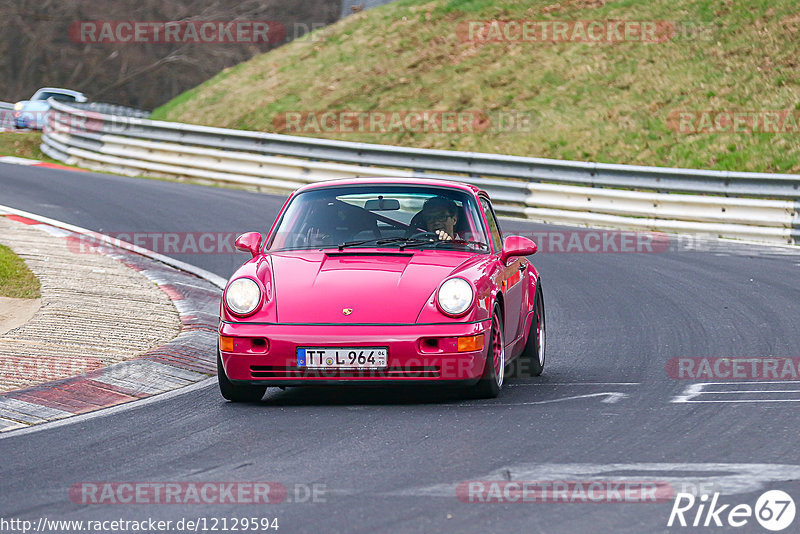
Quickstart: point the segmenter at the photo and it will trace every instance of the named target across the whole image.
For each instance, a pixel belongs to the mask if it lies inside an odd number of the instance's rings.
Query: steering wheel
[[[421,231],[407,236],[407,239],[418,239],[431,238],[434,240],[439,240],[438,236],[435,232],[425,231]]]

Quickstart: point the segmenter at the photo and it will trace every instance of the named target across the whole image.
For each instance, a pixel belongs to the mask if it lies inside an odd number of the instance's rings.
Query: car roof
[[[61,88],[47,87],[42,87],[36,91],[36,93],[43,92],[52,92],[66,94],[73,96],[85,96],[81,92],[73,90]]]
[[[295,193],[302,192],[308,190],[343,186],[376,184],[377,185],[412,185],[442,187],[464,190],[472,193],[476,195],[481,194],[489,196],[485,191],[474,185],[456,181],[429,178],[405,177],[401,178],[393,177],[381,177],[371,178],[349,178],[329,180],[317,182],[300,187]]]

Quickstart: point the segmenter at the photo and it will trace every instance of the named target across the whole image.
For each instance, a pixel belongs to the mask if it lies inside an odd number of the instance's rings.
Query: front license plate
[[[298,367],[325,369],[337,369],[341,368],[360,369],[382,369],[388,367],[388,349],[384,347],[362,347],[348,348],[337,347],[333,348],[298,348],[297,357]]]

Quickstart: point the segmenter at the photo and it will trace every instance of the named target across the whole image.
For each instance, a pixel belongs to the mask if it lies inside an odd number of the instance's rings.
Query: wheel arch
[[[495,295],[494,302],[495,304],[499,305],[499,309],[501,318],[505,325],[505,317],[504,298],[502,290],[498,290]]]
[[[537,275],[534,285],[534,298],[532,302],[533,309],[535,309],[536,304],[540,294],[541,294],[543,299],[543,293],[541,287],[541,275]]]

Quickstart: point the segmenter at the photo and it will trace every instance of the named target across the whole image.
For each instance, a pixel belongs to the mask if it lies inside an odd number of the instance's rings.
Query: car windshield
[[[76,100],[75,96],[69,94],[63,93],[42,91],[36,93],[30,100],[39,100],[44,101],[50,98],[63,102],[73,102]]]
[[[447,188],[380,184],[360,186],[348,186],[314,189],[298,194],[286,209],[267,247],[270,251],[337,248],[383,248],[465,250],[488,253],[489,247],[480,215],[474,197],[463,191]]]

